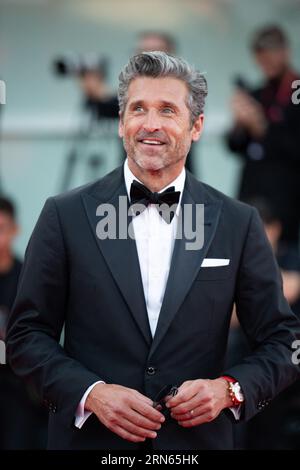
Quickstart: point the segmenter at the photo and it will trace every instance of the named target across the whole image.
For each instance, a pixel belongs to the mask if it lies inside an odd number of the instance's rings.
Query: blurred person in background
[[[85,108],[92,113],[92,115],[96,120],[100,120],[104,118],[109,119],[117,119],[119,110],[117,96],[111,92],[108,86],[105,74],[102,68],[94,66],[95,67],[82,67],[78,76],[80,87],[83,93],[84,103],[83,102]]]
[[[249,422],[248,429],[247,446],[252,449],[299,449],[300,445],[300,381],[297,382],[282,392],[276,398],[264,412],[256,416]],[[276,210],[269,205],[265,201],[257,199],[249,202],[257,208],[263,221],[266,233],[281,271],[283,282],[283,288],[284,294],[290,305],[292,310],[300,319],[300,257],[297,248],[295,245],[280,241],[283,227]]]
[[[149,30],[141,32],[138,36],[138,39],[136,51],[137,54],[143,52],[159,51],[174,55],[176,52],[177,46],[174,38],[169,34],[165,32],[159,31],[153,31]]]
[[[276,211],[269,206],[262,200],[254,200],[250,203],[257,208],[264,223],[266,233],[280,268],[283,279],[283,286],[284,294],[294,312],[300,317],[300,259],[297,245],[290,243],[280,241],[283,227],[278,215],[276,215]]]
[[[69,189],[73,186],[72,182],[76,165],[83,159],[89,165],[93,175],[98,172],[103,162],[103,157],[100,151],[97,143],[95,148],[88,146],[96,132],[97,139],[104,137],[98,133],[105,128],[106,136],[110,139],[117,139],[117,133],[113,126],[107,135],[107,122],[117,121],[118,115],[118,100],[116,94],[110,90],[107,81],[107,59],[91,56],[82,57],[64,56],[56,58],[53,65],[55,74],[61,77],[70,77],[76,80],[81,96],[80,119],[80,125],[78,131],[69,151],[66,161],[62,177],[62,182],[60,187],[60,191],[65,191]],[[118,142],[120,161],[124,160],[124,150]]]
[[[24,385],[22,381],[12,372],[10,367],[6,364],[0,363],[0,449],[14,449],[45,448],[46,432],[46,415],[45,411],[41,409],[29,390]],[[9,313],[16,295],[18,281],[22,265],[21,261],[15,255],[13,251],[13,243],[19,229],[16,221],[16,217],[14,205],[9,199],[0,196],[0,340],[5,342],[6,328]]]
[[[80,56],[76,54],[57,56],[53,63],[53,72],[59,77],[64,78],[69,77],[77,80],[82,94],[83,104],[83,108],[91,113],[92,118],[96,120],[104,118],[118,118],[118,101],[115,93],[110,90],[107,81],[107,74],[108,62],[107,58],[100,57],[93,54],[89,54],[84,56]]]
[[[1,76],[0,77],[0,141],[1,143],[2,131],[2,117],[3,107],[5,102],[6,96],[6,88],[5,83]],[[0,193],[1,195],[2,187],[2,183],[1,166],[2,168],[1,161],[1,147],[0,150]],[[1,49],[0,51],[1,53]]]
[[[17,284],[22,265],[20,260],[14,255],[12,247],[13,242],[18,232],[18,226],[15,219],[15,209],[12,202],[8,199],[0,196],[0,309],[2,321],[2,336],[5,334],[5,328],[6,318],[14,300],[17,288]]]
[[[240,79],[237,84],[238,88],[233,98],[232,105],[234,123],[226,138],[229,149],[240,156],[244,162],[238,197],[242,200],[248,200],[254,197],[262,197],[276,207],[282,227],[281,239],[290,242],[298,243],[300,213],[298,205],[300,198],[299,184],[300,174],[300,106],[292,103],[293,82],[299,78],[299,74],[293,70],[291,65],[289,41],[284,32],[277,25],[259,29],[254,35],[251,46],[255,61],[262,72],[264,79],[263,85],[256,89],[252,90]]]
[[[237,448],[263,449],[299,449],[300,443],[300,382],[298,381],[275,398],[267,409],[257,415],[247,423],[238,424],[234,429]],[[275,209],[265,200],[261,198],[246,201],[257,209],[263,222],[266,234],[281,271],[283,282],[283,292],[293,312],[300,318],[300,258],[296,245],[280,241],[283,226]],[[251,352],[251,346],[241,328],[234,310],[232,317],[229,339],[228,367],[238,363]]]

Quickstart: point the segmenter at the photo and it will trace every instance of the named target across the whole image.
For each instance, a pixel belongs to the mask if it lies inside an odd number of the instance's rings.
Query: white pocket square
[[[202,263],[201,266],[202,267],[216,267],[225,266],[229,265],[230,261],[230,259],[226,259],[210,258],[205,258]]]

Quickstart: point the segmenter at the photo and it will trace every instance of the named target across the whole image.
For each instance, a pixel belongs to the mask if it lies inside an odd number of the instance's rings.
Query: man
[[[300,401],[300,380],[280,393],[264,411],[255,416],[245,425],[235,427],[237,434],[237,442],[242,448],[259,449],[299,449]],[[266,234],[281,271],[283,282],[283,292],[293,312],[300,318],[300,258],[296,247],[280,243],[280,236],[282,228],[275,209],[262,199],[252,199],[249,203],[257,209],[262,220]],[[228,351],[228,365],[233,365],[249,354],[250,350],[247,340],[240,327],[235,314],[232,314]]]
[[[93,172],[97,171],[100,167],[102,163],[102,159],[101,152],[97,149],[92,150],[93,146],[89,146],[90,137],[101,130],[101,126],[109,119],[118,119],[118,97],[111,93],[106,81],[106,61],[82,61],[81,65],[74,70],[63,60],[59,59],[55,64],[57,73],[64,76],[71,73],[76,76],[82,95],[80,126],[78,130],[78,136],[81,139],[75,139],[69,153],[62,179],[61,187],[61,191],[65,191],[71,188],[74,177],[74,173],[79,162],[87,160]],[[124,161],[125,156],[123,147],[120,142],[120,161]],[[82,151],[82,138],[87,143]],[[111,136],[114,140],[118,138],[115,132]]]
[[[148,52],[155,51],[161,51],[173,55],[177,55],[177,44],[175,38],[167,32],[155,30],[147,30],[141,32],[138,37],[138,40],[136,49],[136,53]],[[197,170],[195,166],[195,149],[192,145],[185,162],[185,168],[197,176]]]
[[[261,29],[255,33],[252,43],[252,50],[256,63],[261,70],[265,81],[262,86],[255,90],[249,90],[244,84],[241,89],[241,83],[233,99],[233,106],[234,124],[227,136],[227,141],[229,148],[244,160],[244,165],[239,192],[239,198],[244,201],[258,197],[263,198],[277,209],[283,229],[281,239],[289,243],[299,243],[299,230],[300,214],[298,206],[300,195],[299,191],[300,161],[299,155],[300,137],[299,131],[300,123],[300,106],[295,104],[291,98],[294,91],[293,85],[299,77],[291,65],[289,41],[284,32],[276,26],[269,26]]]
[[[118,103],[117,96],[114,96],[110,91],[106,82],[106,75],[104,67],[104,64],[93,64],[89,65],[87,64],[82,66],[78,74],[79,84],[84,97],[83,108],[90,112],[93,120],[94,118],[94,123],[103,119],[114,119],[118,118]]]
[[[16,221],[15,208],[12,202],[8,198],[1,196],[0,199],[0,308],[4,317],[4,311],[8,312],[11,308],[16,294],[18,280],[22,265],[18,258],[13,254],[13,243],[19,229]]]
[[[121,72],[119,88],[120,120],[119,133],[123,140],[128,158],[124,165],[96,182],[47,201],[30,240],[18,293],[10,323],[8,338],[9,361],[16,372],[34,384],[50,410],[48,448],[55,449],[136,449],[142,446],[157,449],[227,449],[232,447],[231,421],[250,418],[261,409],[281,390],[297,379],[299,372],[292,360],[292,344],[300,333],[299,323],[283,297],[279,272],[256,211],[249,206],[236,202],[197,180],[183,168],[192,141],[199,139],[203,126],[203,111],[207,88],[205,78],[182,60],[160,52],[148,52],[133,57]],[[244,329],[256,348],[255,353],[239,365],[224,372],[224,361],[230,318],[234,301]],[[204,229],[203,246],[188,250],[189,233],[180,229],[182,220],[192,224],[191,214],[204,205],[204,226],[197,223],[195,237]],[[117,227],[111,228],[105,213],[115,212]],[[123,226],[125,218],[134,237],[128,236]],[[64,349],[58,343],[65,324]],[[123,208],[124,199],[132,205],[128,213]]]
[[[3,345],[3,354],[0,359],[0,449],[15,449],[44,448],[46,444],[46,411],[33,399],[32,392],[12,371],[5,359],[5,348]],[[16,218],[16,210],[11,200],[1,195],[0,200],[0,343],[5,346],[6,327],[9,313],[12,307],[16,294],[18,281],[22,265],[20,261],[15,255],[13,249],[13,243],[19,230]]]
[[[156,51],[161,51],[170,54],[175,55],[177,47],[175,39],[169,34],[162,31],[148,30],[140,33],[138,39],[137,49],[136,52],[138,53]]]

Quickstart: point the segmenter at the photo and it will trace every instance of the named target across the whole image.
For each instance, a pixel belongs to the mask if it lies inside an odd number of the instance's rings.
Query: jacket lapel
[[[176,239],[167,283],[164,297],[154,338],[151,347],[150,355],[152,355],[162,340],[175,316],[190,288],[198,272],[214,237],[221,211],[222,201],[209,197],[202,184],[193,178],[191,174],[187,172],[186,184],[182,199],[181,208],[185,204],[191,204],[193,208],[193,220],[195,220],[195,204],[204,204],[204,243],[202,248],[198,250],[186,250],[186,242],[191,241],[186,238],[183,230],[183,235],[181,239]]]
[[[127,193],[123,175],[123,165],[99,182],[94,191],[89,194],[83,194],[82,197],[91,228],[97,244],[135,320],[138,327],[146,340],[147,344],[151,345],[152,339],[151,332],[148,319],[137,251],[135,240],[129,237],[122,239],[108,239],[100,240],[96,233],[96,228],[102,217],[96,215],[97,207],[102,203],[108,203],[115,207],[117,216],[116,220],[117,238],[119,231],[119,196],[125,197],[128,205]],[[126,226],[126,230],[131,220],[127,214],[125,218]]]

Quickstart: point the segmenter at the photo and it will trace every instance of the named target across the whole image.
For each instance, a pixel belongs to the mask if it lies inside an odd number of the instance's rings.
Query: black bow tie
[[[175,214],[174,210],[169,210],[175,203],[176,207],[180,198],[180,191],[176,191],[174,186],[168,188],[164,191],[160,193],[156,192],[151,192],[147,187],[135,180],[131,184],[130,192],[130,196],[131,202],[130,206],[134,213],[134,205],[138,203],[137,212],[139,213],[143,212],[149,204],[155,204],[158,211],[161,216],[167,223],[171,222]]]

